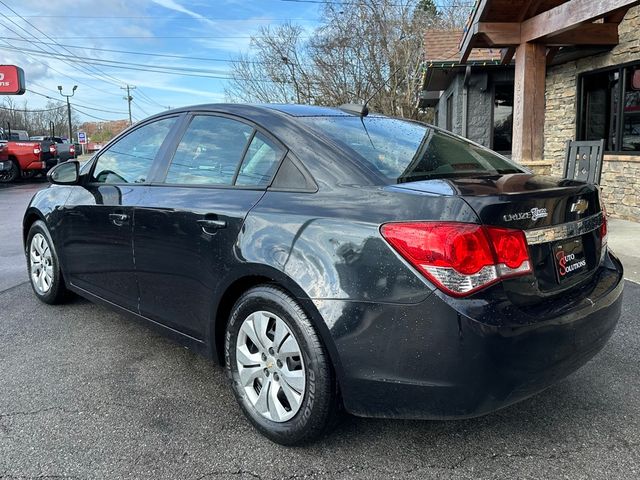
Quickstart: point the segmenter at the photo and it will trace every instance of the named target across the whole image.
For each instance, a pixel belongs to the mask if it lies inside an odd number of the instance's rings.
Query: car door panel
[[[218,282],[232,264],[241,261],[235,248],[235,244],[247,212],[258,202],[264,192],[260,191],[185,187],[156,185],[151,187],[136,209],[134,243],[136,269],[140,292],[140,314],[201,340],[211,318],[214,293]]]
[[[73,285],[137,313],[139,298],[133,253],[134,206],[138,204],[159,161],[173,139],[171,133],[178,117],[174,115],[149,121],[124,134],[106,147],[92,162],[88,171],[84,171],[82,185],[74,186],[64,207],[66,213],[57,227],[61,240],[60,253],[62,257],[68,281]]]
[[[64,235],[61,235],[63,261],[66,273],[71,284],[95,294],[133,311],[138,311],[138,292],[132,253],[133,207],[138,201],[145,187],[139,186],[89,185],[86,187],[74,188],[65,206],[64,225]]]
[[[214,310],[213,299],[219,281],[234,265],[242,261],[235,245],[247,213],[262,197],[269,181],[268,175],[275,170],[284,150],[262,135],[258,138],[256,129],[246,123],[224,116],[199,114],[192,117],[171,159],[167,157],[166,174],[162,181],[151,185],[135,212],[134,243],[135,261],[140,291],[140,310],[141,314],[201,340],[207,330]],[[243,187],[234,187],[233,183],[239,178],[243,179]]]

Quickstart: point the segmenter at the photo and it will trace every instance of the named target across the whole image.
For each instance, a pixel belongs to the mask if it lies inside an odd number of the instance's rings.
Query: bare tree
[[[34,109],[30,109],[26,100],[20,107],[12,97],[5,97],[0,107],[0,127],[7,129],[8,123],[12,129],[28,131],[32,135],[49,135],[53,126],[53,131],[58,135],[64,135],[68,130],[68,122],[66,104],[63,102],[53,101],[49,100],[44,108]],[[72,123],[75,127],[80,123],[77,113],[72,110]]]
[[[432,0],[422,0],[416,5],[415,0],[347,0],[341,3],[327,2],[323,8],[323,21],[306,42],[302,37],[303,29],[290,23],[274,28],[263,28],[258,36],[254,37],[251,44],[255,54],[242,56],[234,63],[232,77],[226,92],[229,100],[287,103],[291,102],[327,105],[368,102],[373,110],[390,115],[417,118],[422,114],[416,109],[416,95],[420,79],[423,54],[423,39],[425,30],[432,27],[447,28],[455,23],[461,14],[445,14]]]
[[[311,78],[306,68],[306,45],[304,40],[302,27],[287,22],[274,28],[266,27],[261,28],[259,34],[251,39],[251,47],[256,52],[254,56],[242,55],[233,63],[233,78],[224,90],[228,98],[246,102],[283,103],[308,103],[313,96]]]

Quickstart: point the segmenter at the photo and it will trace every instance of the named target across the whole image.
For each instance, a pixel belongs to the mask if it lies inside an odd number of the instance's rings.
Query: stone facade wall
[[[492,138],[493,104],[493,85],[497,82],[513,84],[514,78],[514,69],[509,67],[489,70],[478,67],[472,71],[468,88],[468,100],[467,131],[465,136],[463,121],[464,95],[464,73],[457,74],[446,91],[441,96],[438,103],[438,126],[446,129],[446,104],[448,96],[453,94],[453,132],[487,147],[491,147]]]
[[[594,70],[640,60],[640,7],[635,7],[629,10],[619,28],[620,43],[609,52],[548,68],[546,83],[546,103],[544,159],[552,163],[550,170],[553,175],[563,175],[566,139],[575,139],[576,131],[577,97],[577,81],[580,74]],[[618,217],[640,221],[640,155],[636,157],[620,156],[604,156],[602,183],[603,197],[609,213]]]

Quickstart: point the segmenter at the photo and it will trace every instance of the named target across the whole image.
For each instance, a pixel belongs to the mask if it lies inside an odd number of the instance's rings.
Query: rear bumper
[[[544,389],[578,369],[602,349],[614,331],[620,315],[623,285],[621,263],[610,254],[595,273],[592,282],[569,300],[527,311],[507,304],[500,305],[480,299],[451,302],[448,297],[436,293],[418,305],[387,305],[326,301],[316,301],[322,315],[327,318],[340,361],[339,374],[345,408],[351,413],[363,416],[440,419],[473,417],[485,414],[526,398]]]

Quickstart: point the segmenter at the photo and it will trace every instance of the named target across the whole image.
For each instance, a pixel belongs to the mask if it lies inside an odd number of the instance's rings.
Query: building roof
[[[424,60],[428,63],[436,63],[447,62],[448,66],[452,62],[459,63],[460,57],[459,47],[463,34],[463,30],[427,30],[424,37],[425,41]],[[468,61],[475,63],[479,62],[500,60],[500,49],[484,48],[473,49]]]

